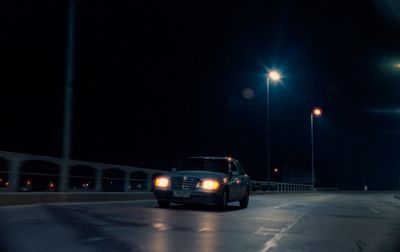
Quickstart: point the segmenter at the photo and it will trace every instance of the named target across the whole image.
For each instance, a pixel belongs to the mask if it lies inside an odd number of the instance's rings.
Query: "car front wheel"
[[[161,208],[165,208],[169,207],[170,203],[169,201],[157,200],[158,206]]]
[[[227,208],[228,202],[228,194],[226,189],[224,189],[222,193],[218,204],[217,205],[218,209],[221,210],[225,210]]]
[[[240,208],[247,208],[249,201],[249,190],[246,190],[246,192],[242,200],[239,201],[240,205]]]

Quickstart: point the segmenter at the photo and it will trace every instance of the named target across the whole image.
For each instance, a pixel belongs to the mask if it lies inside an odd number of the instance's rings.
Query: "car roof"
[[[227,160],[225,159],[231,158],[232,160],[237,161],[237,160],[231,157],[222,157],[206,156],[192,156],[194,157],[189,157],[189,159],[206,159],[221,160]]]

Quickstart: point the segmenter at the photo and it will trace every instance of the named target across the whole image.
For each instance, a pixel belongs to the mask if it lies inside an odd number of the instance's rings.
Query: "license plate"
[[[173,191],[173,195],[174,197],[189,198],[190,196],[190,191]]]

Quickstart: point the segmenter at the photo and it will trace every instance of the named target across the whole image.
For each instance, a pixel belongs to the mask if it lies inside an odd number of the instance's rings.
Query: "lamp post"
[[[310,123],[311,135],[311,165],[312,187],[314,188],[315,181],[314,168],[314,131],[313,127],[314,121],[314,117],[320,117],[322,114],[322,110],[319,108],[317,107],[312,110],[310,118],[311,119]]]
[[[281,77],[281,75],[278,71],[274,70],[270,70],[266,75],[267,89],[267,172],[267,181],[270,181],[270,134],[270,111],[269,92],[270,82],[276,82],[280,81]]]
[[[76,0],[69,0],[68,5],[68,16],[67,39],[67,43],[66,66],[65,64],[66,72],[65,89],[64,112],[64,117],[62,151],[62,164],[60,174],[60,191],[64,191],[68,190],[68,178],[71,140],[72,114],[73,89],[74,73],[74,50],[75,20],[76,16],[75,12],[76,6]]]

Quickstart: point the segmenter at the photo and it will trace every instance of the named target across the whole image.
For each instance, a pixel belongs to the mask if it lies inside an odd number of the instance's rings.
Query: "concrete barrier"
[[[118,201],[143,200],[148,199],[154,199],[154,196],[152,192],[138,192],[132,193],[110,192],[89,192],[91,193],[79,192],[80,193],[74,192],[65,193],[59,192],[40,192],[18,193],[0,193],[0,206],[13,205],[27,205],[32,204],[51,203],[74,202],[95,202]]]
[[[0,193],[0,206],[23,205],[41,204],[48,203],[55,203],[78,202],[98,202],[121,201],[146,200],[156,200],[152,192],[134,192],[130,193],[118,192],[70,192],[66,193],[60,192],[8,192],[6,193]],[[250,196],[254,195],[273,194],[278,193],[271,191],[254,191],[250,193]],[[288,193],[282,191],[281,193]]]

